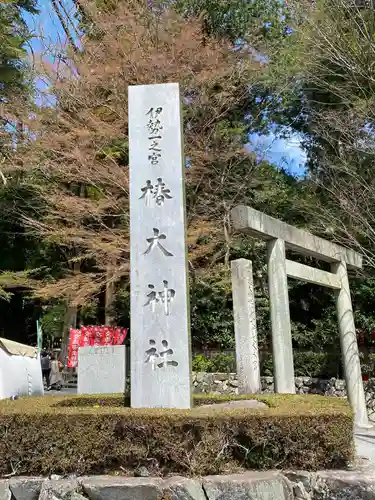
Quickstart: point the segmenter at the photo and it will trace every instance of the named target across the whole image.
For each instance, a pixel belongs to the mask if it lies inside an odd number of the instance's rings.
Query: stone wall
[[[193,374],[194,393],[231,394],[238,394],[238,380],[236,374],[232,373],[212,373],[198,372]],[[318,394],[330,396],[346,397],[345,381],[333,378],[326,380],[308,377],[295,377],[296,394]],[[274,392],[274,388],[273,377],[261,377],[262,393],[270,393]],[[369,383],[365,384],[374,387],[375,383],[375,379],[372,379]]]
[[[153,477],[96,476],[86,477],[61,477],[53,475],[49,478],[13,477],[9,479],[0,480],[0,500],[163,500],[284,500],[375,500],[375,477],[373,471],[367,467],[349,471],[322,471],[317,473],[284,471],[250,471],[235,475],[196,478],[174,477],[167,478]]]

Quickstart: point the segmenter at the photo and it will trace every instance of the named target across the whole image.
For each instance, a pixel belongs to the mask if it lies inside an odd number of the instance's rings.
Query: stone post
[[[177,83],[129,86],[129,132],[130,216],[131,336],[131,406],[137,408],[190,408],[192,400],[191,375],[191,351],[185,219],[184,162],[179,86]]]
[[[339,327],[340,341],[347,392],[349,402],[355,414],[355,425],[367,427],[369,425],[364,392],[356,333],[347,271],[346,262],[341,262],[332,264],[331,269],[341,281],[341,289],[336,292],[336,304]]]
[[[252,261],[244,259],[239,259],[231,262],[232,276],[232,286],[236,351],[237,374],[239,383],[239,392],[242,394],[253,394],[261,391],[259,360],[254,292],[252,266]]]
[[[274,239],[267,242],[268,258],[268,278],[271,318],[272,330],[273,365],[275,386],[275,393],[295,393],[294,367],[289,307],[287,276],[286,268],[285,249],[285,242],[281,239]]]

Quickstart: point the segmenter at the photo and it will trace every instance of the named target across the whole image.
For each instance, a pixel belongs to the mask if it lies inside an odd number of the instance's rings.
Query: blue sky
[[[32,36],[28,49],[31,58],[35,58],[39,62],[41,57],[50,64],[54,64],[57,60],[56,55],[59,54],[59,47],[66,47],[67,40],[64,32],[53,8],[50,0],[38,0],[39,15],[35,15],[25,14],[25,18],[31,32]],[[49,104],[53,105],[55,101],[54,96],[48,92],[49,84],[37,77],[36,81],[39,92],[35,101],[39,104]],[[74,3],[70,0],[63,0],[64,7],[69,14],[73,14],[75,9]]]
[[[66,44],[66,39],[58,19],[54,11],[50,0],[38,0],[38,9],[40,10],[40,14],[36,16],[31,15],[26,13],[25,17],[29,27],[35,35],[36,35],[31,44],[35,52],[40,52],[47,46],[52,43],[57,44]],[[74,3],[70,0],[63,0],[63,3],[66,9],[69,13],[74,13]]]
[[[250,150],[256,152],[259,160],[266,159],[279,167],[284,169],[298,176],[302,176],[305,171],[306,155],[301,146],[301,138],[296,134],[291,135],[288,139],[279,138],[272,131],[267,135],[251,134],[249,137],[249,144],[248,146]]]
[[[259,159],[266,159],[279,167],[284,169],[298,176],[303,175],[305,170],[304,167],[306,160],[306,156],[300,145],[301,139],[298,135],[293,135],[286,139],[278,137],[271,131],[268,135],[251,134],[247,146],[251,151],[256,152]],[[35,36],[31,42],[32,50],[36,55],[45,54],[45,47],[56,45],[66,45],[66,39],[58,19],[51,5],[50,0],[39,0],[38,6],[40,11],[39,16],[34,16],[26,15],[26,19],[29,26]],[[74,3],[70,0],[64,0],[64,5],[68,12],[74,12]],[[43,91],[46,86],[40,80],[37,85]],[[50,53],[44,56],[52,62],[54,55]]]

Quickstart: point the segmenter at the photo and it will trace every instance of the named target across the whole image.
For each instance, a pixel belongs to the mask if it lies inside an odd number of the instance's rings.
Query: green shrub
[[[318,353],[310,351],[294,351],[293,355],[294,361],[294,369],[296,377],[314,377],[328,379],[333,377],[340,378],[341,374],[341,355],[338,353]],[[263,361],[261,369],[261,374],[264,376],[273,376],[273,363],[272,356],[270,353]]]
[[[375,376],[375,353],[370,353],[367,358],[366,360],[362,353],[360,353],[361,362],[362,374],[367,376],[367,377],[371,378]]]
[[[297,469],[342,468],[353,456],[353,415],[345,400],[318,396],[296,396],[273,395],[269,396],[246,396],[265,402],[268,407],[260,410],[240,409],[229,411],[146,409],[131,409],[121,405],[123,400],[122,396],[21,398],[15,401],[5,400],[0,403],[0,477],[9,474],[25,475],[117,473],[124,470],[131,475],[136,467],[153,464],[156,474],[204,475],[226,473],[247,469],[293,468]],[[245,397],[218,397],[208,396],[196,396],[196,406]]]
[[[338,378],[342,375],[341,370],[341,355],[338,353],[320,353],[309,351],[293,351],[295,376],[300,377],[306,376],[307,377],[329,378],[334,377]],[[220,353],[209,357],[202,354],[196,355],[193,359],[193,371],[199,372],[218,373],[228,373],[236,371],[235,354],[230,354]],[[273,364],[272,355],[270,352],[265,358],[261,364],[261,376],[273,376]]]
[[[236,364],[234,354],[219,353],[212,358],[212,372],[221,373],[226,373],[224,372],[230,373],[236,371]]]
[[[196,372],[211,372],[212,366],[211,359],[202,354],[198,355],[194,356],[192,362],[192,370]]]
[[[230,373],[236,371],[236,366],[234,354],[218,353],[211,357],[207,357],[202,354],[196,355],[193,359],[193,371],[199,372],[218,373]]]

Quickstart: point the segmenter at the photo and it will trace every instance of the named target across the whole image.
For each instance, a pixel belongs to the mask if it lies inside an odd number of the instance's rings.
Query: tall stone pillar
[[[289,306],[288,290],[285,255],[285,242],[280,239],[274,239],[267,242],[268,258],[268,278],[271,318],[272,330],[273,365],[274,373],[275,392],[295,394],[294,368]]]
[[[179,85],[175,83],[129,86],[129,166],[130,234],[131,332],[131,407],[136,408],[172,408],[187,409],[192,407],[190,316],[185,221],[185,165],[183,151],[182,120]]]
[[[347,271],[346,262],[332,264],[332,270],[341,281],[341,289],[336,291],[336,306],[338,319],[340,340],[347,392],[349,402],[355,414],[355,419],[356,425],[366,427],[369,425],[364,392],[356,333]]]
[[[252,262],[245,259],[239,259],[231,262],[232,276],[232,287],[236,351],[237,374],[239,382],[239,392],[242,394],[252,394],[261,391],[258,344],[253,279],[252,266]]]

